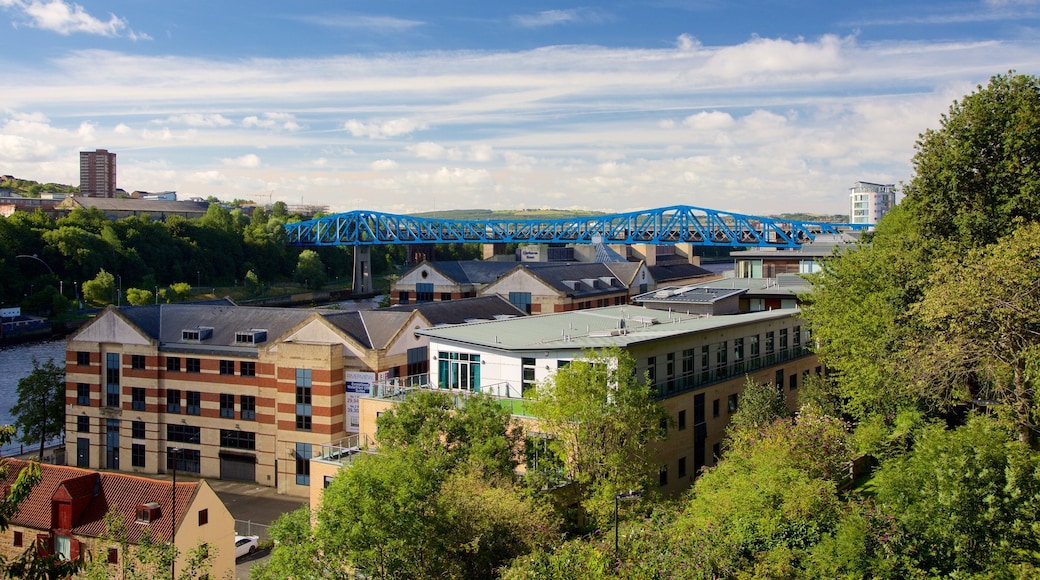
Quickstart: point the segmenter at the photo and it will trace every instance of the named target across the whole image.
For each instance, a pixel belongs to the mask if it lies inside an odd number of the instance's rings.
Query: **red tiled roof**
[[[104,518],[110,509],[116,509],[124,516],[129,542],[137,543],[145,529],[150,528],[153,538],[167,542],[171,536],[172,482],[119,473],[101,472],[72,467],[41,465],[42,480],[21,505],[12,520],[13,524],[40,530],[50,530],[52,499],[61,486],[73,498],[88,495],[92,497],[80,515],[73,523],[72,532],[77,535],[99,537],[106,532]],[[177,520],[182,521],[199,488],[199,482],[189,481],[177,483]],[[135,523],[137,506],[153,501],[160,505],[160,518],[148,525]],[[6,483],[12,486],[21,470],[29,462],[7,458],[9,468]]]

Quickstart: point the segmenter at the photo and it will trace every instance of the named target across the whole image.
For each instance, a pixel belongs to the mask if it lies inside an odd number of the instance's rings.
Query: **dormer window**
[[[267,338],[267,329],[252,329],[248,331],[236,332],[235,338],[235,342],[241,344],[259,344],[265,342]]]
[[[158,520],[161,516],[161,509],[159,504],[155,502],[150,502],[139,505],[136,511],[136,523],[149,524],[154,521]]]
[[[200,327],[193,329],[183,329],[181,340],[184,341],[196,341],[194,342],[205,340],[211,338],[214,330],[212,327]]]

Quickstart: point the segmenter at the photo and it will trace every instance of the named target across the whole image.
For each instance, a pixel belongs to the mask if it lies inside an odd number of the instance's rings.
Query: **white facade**
[[[849,191],[850,207],[849,222],[853,224],[875,224],[889,211],[895,206],[896,200],[895,184],[878,184],[859,181]]]

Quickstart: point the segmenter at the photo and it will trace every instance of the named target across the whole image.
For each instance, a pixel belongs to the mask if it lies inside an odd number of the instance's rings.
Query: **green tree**
[[[85,300],[94,305],[101,305],[112,304],[116,289],[115,277],[102,268],[94,279],[84,282],[81,289]]]
[[[11,410],[21,440],[25,442],[39,442],[39,457],[42,462],[45,442],[56,438],[64,433],[65,414],[65,366],[58,366],[52,358],[41,365],[34,357],[32,361],[33,369],[29,375],[19,380],[17,386],[18,400]]]
[[[324,284],[326,280],[326,272],[325,267],[318,253],[310,249],[301,251],[293,277],[298,283],[302,283],[315,290],[320,289]]]
[[[759,383],[747,376],[744,388],[740,396],[737,412],[730,418],[729,430],[746,429],[756,429],[764,425],[770,424],[779,419],[790,415],[783,398],[781,390],[775,385],[767,383]]]
[[[154,295],[152,291],[135,288],[128,288],[126,292],[126,298],[128,303],[135,306],[147,305],[153,303],[154,299]]]
[[[551,377],[536,387],[531,411],[539,420],[539,429],[548,435],[550,449],[564,461],[565,479],[574,485],[583,507],[595,523],[605,523],[613,516],[614,495],[631,490],[648,489],[658,467],[650,462],[647,447],[664,438],[661,422],[667,420],[667,415],[655,398],[655,392],[646,377],[637,377],[633,357],[618,347],[605,350],[585,352],[583,357],[560,369]]]
[[[170,284],[169,290],[173,295],[174,299],[177,301],[187,301],[191,296],[192,289],[191,285],[185,282],[181,282],[179,283]]]
[[[144,528],[136,544],[130,542],[125,518],[119,511],[112,509],[104,517],[105,531],[101,536],[103,542],[98,550],[89,554],[81,575],[87,580],[101,580],[118,575],[125,580],[150,580],[158,576],[167,577],[174,561],[179,555],[177,548],[170,543],[161,541],[152,535],[150,529]],[[188,551],[177,572],[176,580],[200,580],[209,578],[213,561],[217,553],[216,548],[200,542]],[[120,560],[118,574],[108,562],[106,547],[110,544],[119,545]]]
[[[268,529],[268,534],[275,544],[268,559],[257,563],[250,571],[250,580],[282,580],[288,578],[294,578],[299,580],[348,578],[347,572],[343,566],[336,562],[323,556],[322,548],[313,536],[311,510],[305,506],[277,518]]]

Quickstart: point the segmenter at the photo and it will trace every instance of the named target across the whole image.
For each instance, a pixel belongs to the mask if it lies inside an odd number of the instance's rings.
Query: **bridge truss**
[[[690,206],[672,206],[636,212],[550,220],[461,220],[417,217],[362,210],[353,211],[285,225],[291,246],[419,244],[436,243],[531,243],[690,244],[706,246],[759,247],[797,247],[822,235],[836,235],[869,228],[873,224],[844,224],[784,220],[740,214]]]

